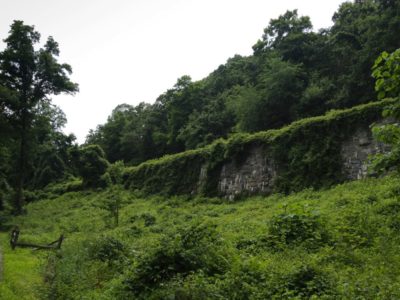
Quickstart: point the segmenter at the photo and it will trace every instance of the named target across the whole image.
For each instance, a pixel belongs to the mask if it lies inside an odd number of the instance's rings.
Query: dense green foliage
[[[108,210],[99,204],[109,196],[109,191],[97,192],[69,192],[55,198],[27,204],[27,215],[9,219],[6,225],[19,225],[21,229],[21,240],[39,242],[54,240],[62,231],[67,236],[60,253],[47,253],[18,249],[12,253],[7,252],[7,267],[21,259],[26,263],[24,278],[24,289],[20,291],[18,282],[10,282],[20,273],[20,268],[8,268],[4,284],[0,289],[16,299],[25,299],[23,293],[34,296],[37,290],[50,299],[274,299],[396,299],[400,297],[399,227],[400,223],[400,179],[394,175],[383,178],[363,180],[345,184],[323,191],[306,190],[286,197],[279,194],[268,197],[249,198],[238,202],[229,202],[216,198],[159,197],[143,198],[137,194],[125,191],[119,193],[121,206],[119,227],[112,225]],[[8,237],[0,233],[4,246]],[[47,279],[37,282],[39,273]]]
[[[314,31],[310,18],[298,15],[296,10],[288,11],[276,19],[271,19],[261,38],[253,47],[255,53],[247,57],[235,55],[204,79],[194,82],[187,76],[182,76],[173,87],[158,97],[154,104],[120,105],[113,112],[106,123],[99,126],[87,136],[87,143],[98,143],[104,150],[108,159],[112,162],[122,160],[128,165],[135,165],[146,160],[164,155],[204,146],[219,138],[225,138],[234,133],[245,133],[281,127],[301,118],[320,115],[332,109],[346,108],[376,100],[371,73],[371,68],[376,58],[383,51],[391,52],[400,47],[400,41],[397,37],[400,27],[400,1],[367,0],[342,3],[333,17],[334,25],[330,28]]]
[[[106,173],[109,164],[105,157],[104,151],[97,145],[89,145],[80,148],[78,152],[78,159],[77,168],[80,174],[83,179],[83,185],[86,187],[90,187],[103,186],[102,181],[105,180],[101,177]]]
[[[266,155],[274,160],[279,171],[275,186],[275,191],[282,192],[298,191],[307,187],[319,188],[343,181],[342,159],[340,155],[340,144],[353,133],[355,128],[368,128],[371,123],[379,120],[384,108],[393,103],[391,99],[382,101],[356,106],[350,109],[331,111],[324,116],[307,118],[293,123],[280,129],[269,130],[251,134],[237,134],[226,140],[221,139],[205,147],[176,154],[145,162],[138,166],[127,168],[123,176],[125,186],[133,190],[141,190],[146,193],[160,193],[168,195],[198,193],[210,196],[217,196],[217,182],[223,163],[235,161],[239,164],[253,146],[263,146]],[[202,167],[206,168],[206,176],[199,182],[199,176]]]
[[[375,89],[378,94],[378,99],[390,98],[398,98],[400,95],[400,49],[398,49],[390,54],[385,51],[377,58],[373,67],[373,72],[372,74],[376,81],[375,84]]]
[[[24,200],[23,189],[30,185],[40,187],[63,177],[67,171],[66,162],[66,148],[72,144],[73,137],[64,136],[59,130],[66,121],[64,115],[58,108],[51,105],[49,96],[55,94],[76,92],[78,88],[77,84],[71,82],[68,76],[73,71],[68,64],[61,64],[56,60],[59,53],[58,43],[50,36],[42,49],[36,49],[40,39],[40,34],[31,26],[26,25],[21,21],[13,21],[8,37],[4,40],[6,47],[0,54],[0,118],[1,132],[0,153],[5,159],[0,167],[0,183],[11,186],[15,189],[14,204],[16,213],[21,213]],[[34,178],[32,181],[27,178]]]
[[[376,139],[386,144],[390,145],[391,149],[390,153],[379,153],[374,159],[372,167],[376,171],[380,173],[395,169],[400,172],[400,129],[399,125],[400,117],[400,49],[398,49],[390,54],[383,52],[377,59],[373,68],[373,76],[376,80],[375,89],[378,94],[378,98],[383,99],[383,98],[392,97],[395,101],[383,111],[383,116],[391,118],[392,122],[378,126],[373,127],[373,133]]]

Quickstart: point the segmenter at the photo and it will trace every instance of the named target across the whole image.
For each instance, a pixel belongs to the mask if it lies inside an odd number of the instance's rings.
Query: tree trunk
[[[23,190],[24,184],[25,169],[26,155],[26,114],[27,113],[23,112],[22,117],[20,137],[20,145],[19,154],[18,171],[16,188],[15,201],[15,212],[17,215],[21,214],[23,210],[24,200]]]

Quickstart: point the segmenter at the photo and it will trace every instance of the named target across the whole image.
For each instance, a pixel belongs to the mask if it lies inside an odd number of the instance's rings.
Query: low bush
[[[308,299],[324,295],[326,300],[329,295],[332,300],[335,293],[332,281],[328,276],[319,270],[314,267],[309,266],[305,265],[306,266],[301,266],[296,269],[291,273],[286,275],[281,278],[281,283],[280,290],[275,293],[277,297],[280,293],[279,298],[284,299],[294,299],[292,298]]]
[[[328,236],[320,221],[318,216],[307,214],[283,213],[273,217],[270,222],[268,234],[265,240],[267,245],[277,250],[284,248],[287,246],[295,246],[302,245],[309,249],[313,249],[328,241]]]
[[[156,217],[149,213],[145,213],[141,215],[141,217],[144,221],[144,226],[147,227],[154,225],[156,222]]]
[[[139,215],[135,215],[130,217],[129,220],[132,224],[133,223],[137,221],[142,220],[145,227],[148,227],[154,225],[156,222],[156,217],[150,213],[148,212],[146,212]]]
[[[127,257],[125,257],[125,252],[126,250],[124,244],[119,240],[113,237],[109,236],[101,236],[90,243],[88,250],[89,258],[96,260],[99,260],[103,262],[107,262],[109,264],[116,262],[120,262]]]
[[[222,240],[219,235],[214,226],[207,224],[201,223],[193,225],[188,228],[178,230],[175,234],[164,236],[161,240],[159,246],[140,258],[137,264],[133,267],[131,272],[125,280],[126,287],[134,294],[147,293],[176,277],[185,277],[194,272],[199,271],[203,272],[209,276],[222,273],[229,267],[229,252],[227,252]]]
[[[343,214],[341,222],[335,227],[335,242],[336,244],[352,248],[368,247],[373,245],[375,239],[379,234],[378,232],[380,220],[371,211],[366,208],[359,208],[357,209],[350,209],[344,214]]]

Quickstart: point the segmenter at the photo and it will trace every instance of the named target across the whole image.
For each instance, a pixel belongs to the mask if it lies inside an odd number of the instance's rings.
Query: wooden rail
[[[13,250],[17,247],[26,248],[35,248],[36,250],[43,249],[60,249],[63,241],[64,239],[64,235],[61,235],[57,240],[50,243],[46,245],[40,245],[31,243],[23,242],[18,242],[20,232],[18,227],[15,227],[11,233],[10,245]]]

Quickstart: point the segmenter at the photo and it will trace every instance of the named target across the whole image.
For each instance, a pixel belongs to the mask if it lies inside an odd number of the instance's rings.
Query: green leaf
[[[385,98],[386,93],[384,91],[380,91],[378,94],[378,99],[381,100]]]

